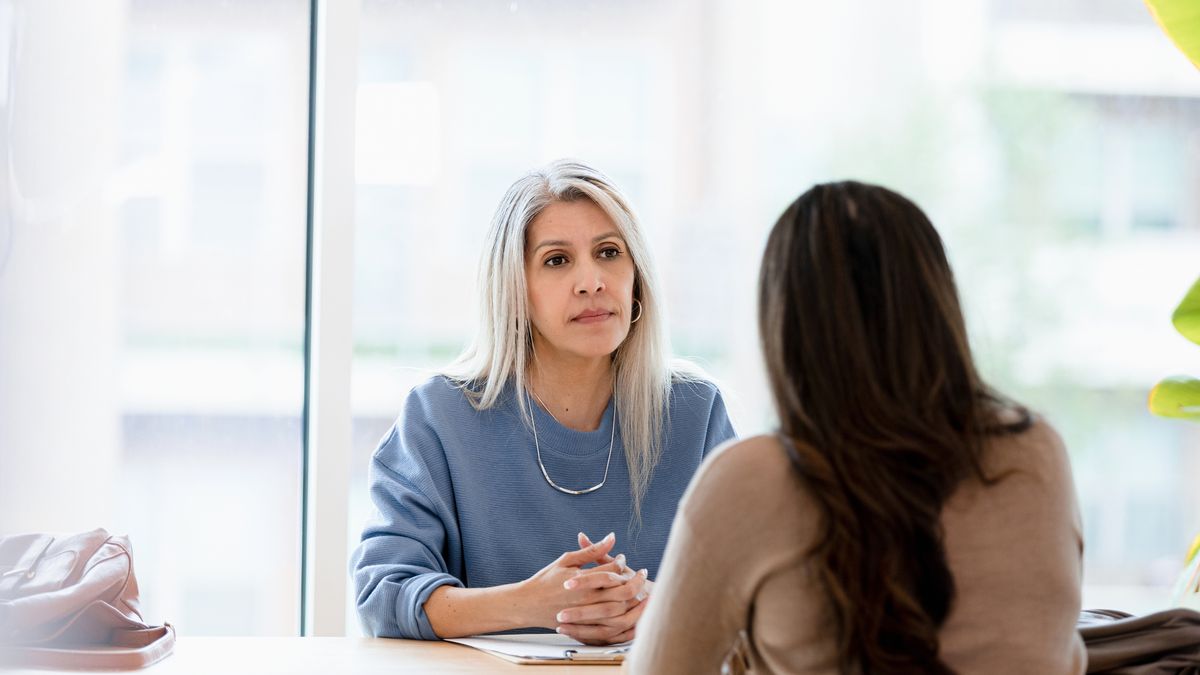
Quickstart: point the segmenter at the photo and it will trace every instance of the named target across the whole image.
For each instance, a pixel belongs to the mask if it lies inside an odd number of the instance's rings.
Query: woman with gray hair
[[[400,417],[373,454],[369,483],[375,511],[351,560],[360,617],[369,635],[433,639],[528,628],[552,629],[593,645],[631,640],[650,593],[680,496],[707,453],[734,434],[718,389],[669,358],[661,293],[643,233],[626,199],[603,174],[584,164],[562,159],[521,178],[510,187],[493,218],[481,262],[481,324],[475,341],[452,367],[410,391]],[[609,533],[594,543],[585,533]]]

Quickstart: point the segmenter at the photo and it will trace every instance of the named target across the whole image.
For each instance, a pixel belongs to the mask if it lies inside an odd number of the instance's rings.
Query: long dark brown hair
[[[955,283],[940,237],[924,213],[907,198],[881,187],[850,181],[813,186],[788,207],[770,233],[761,269],[759,293],[760,330],[769,380],[783,435],[794,442],[799,473],[820,510],[822,524],[809,556],[817,581],[827,595],[837,636],[837,661],[842,672],[887,673],[952,673],[940,659],[938,634],[955,598],[955,582],[947,563],[940,520],[943,505],[961,481],[974,475],[988,484],[1000,478],[984,475],[982,455],[988,435],[1019,432],[1031,425],[1029,414],[985,385],[973,364]],[[1003,408],[1019,410],[1019,423],[1001,424]]]

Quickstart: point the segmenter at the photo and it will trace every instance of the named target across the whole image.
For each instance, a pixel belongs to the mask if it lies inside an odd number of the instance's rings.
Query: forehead
[[[588,198],[571,201],[555,201],[544,208],[530,223],[527,233],[527,246],[537,246],[539,242],[546,240],[559,240],[589,244],[594,237],[610,232],[619,232],[615,224],[605,211]]]

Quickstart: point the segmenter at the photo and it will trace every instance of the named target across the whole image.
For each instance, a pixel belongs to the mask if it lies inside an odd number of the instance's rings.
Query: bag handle
[[[53,542],[55,537],[43,534],[36,535],[25,535],[3,538],[12,544],[23,543],[28,540],[22,555],[10,565],[0,565],[0,579],[15,576],[19,576],[29,579],[33,579],[37,564]]]
[[[161,626],[137,630],[115,630],[111,641],[112,647],[100,646],[83,646],[75,648],[26,647],[0,647],[0,665],[81,670],[100,669],[134,669],[146,667],[159,661],[171,653],[175,643],[175,629],[168,623]]]

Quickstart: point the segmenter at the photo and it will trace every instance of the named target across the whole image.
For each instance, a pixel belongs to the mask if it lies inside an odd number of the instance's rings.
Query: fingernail
[[[644,568],[639,571],[639,574],[643,576],[644,577],[648,577],[648,569]]]
[[[645,591],[642,591],[637,594],[636,599],[638,602],[642,601],[646,599],[647,595]]]
[[[563,633],[563,629],[560,627],[556,627],[555,632],[561,634]]]
[[[614,532],[610,532],[604,539],[604,541],[609,541],[614,539],[615,538],[615,534]]]
[[[563,623],[566,623],[566,614],[565,612],[561,612],[556,615],[556,620]]]
[[[615,561],[621,569],[625,567],[625,558],[624,554],[619,554],[615,560]]]

